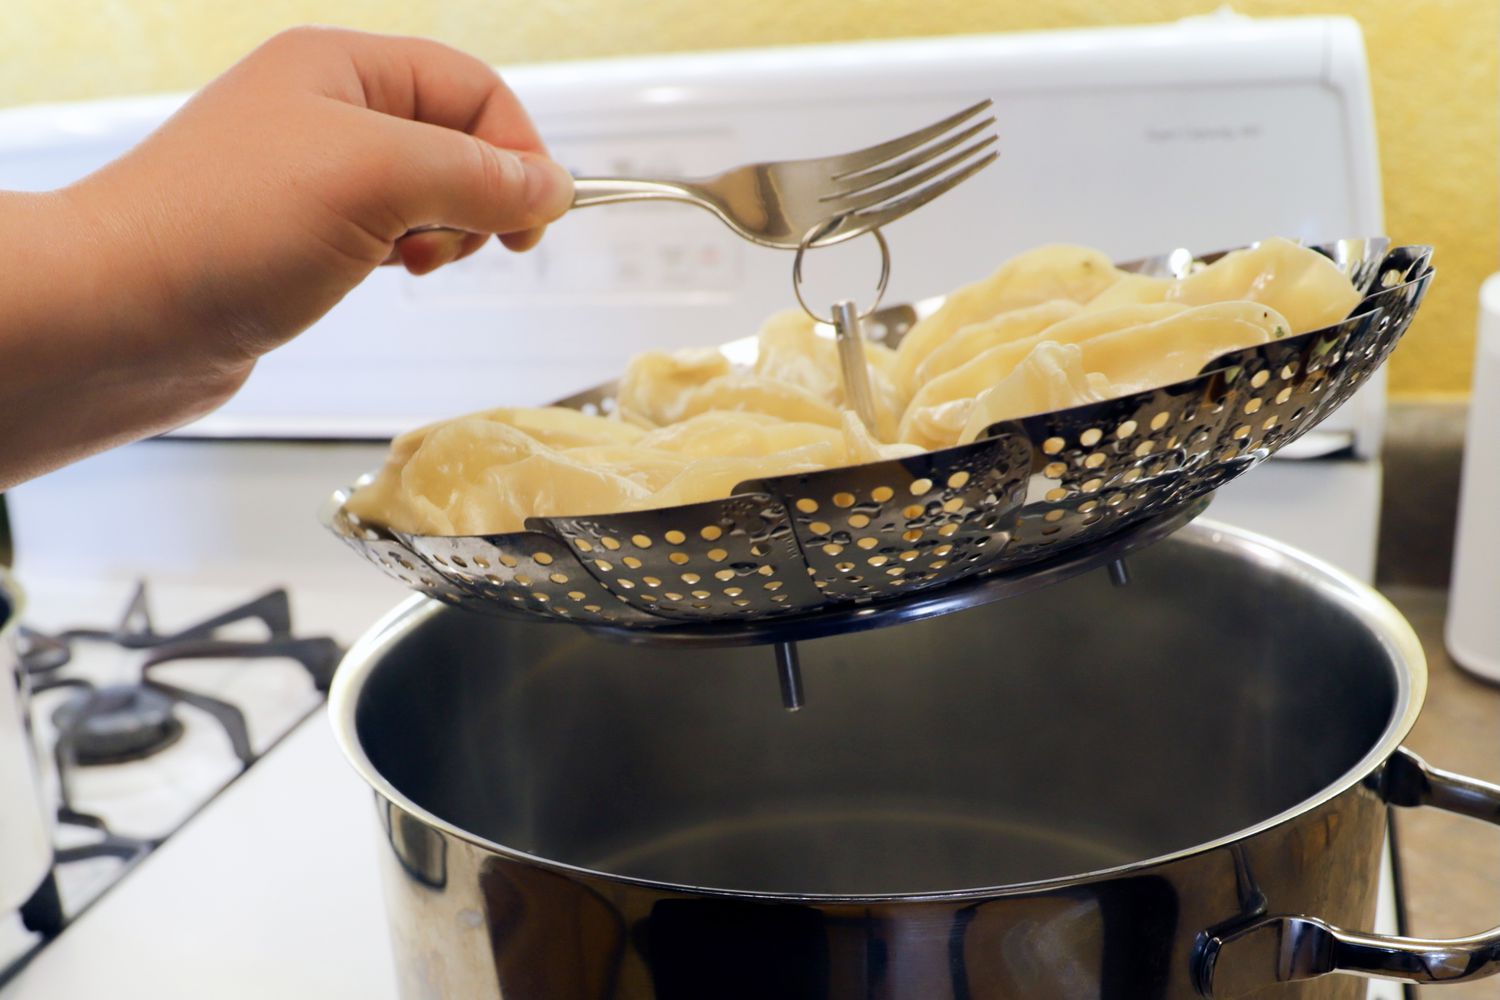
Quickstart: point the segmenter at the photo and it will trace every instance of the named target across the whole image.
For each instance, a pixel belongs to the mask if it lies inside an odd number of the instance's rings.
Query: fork
[[[997,139],[993,133],[977,138],[995,124],[993,115],[959,129],[993,105],[988,98],[949,117],[902,136],[855,152],[826,157],[748,164],[709,178],[690,180],[615,178],[576,178],[573,208],[640,200],[673,200],[697,205],[712,212],[743,238],[764,246],[783,249],[833,245],[879,228],[926,204],[984,168],[999,156],[989,148]]]

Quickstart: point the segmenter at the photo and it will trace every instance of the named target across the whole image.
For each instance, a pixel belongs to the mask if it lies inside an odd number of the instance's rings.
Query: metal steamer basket
[[[636,641],[779,642],[923,617],[1002,597],[1098,565],[1174,530],[1202,510],[1209,493],[1316,426],[1376,372],[1409,325],[1432,276],[1429,246],[1389,246],[1385,239],[1350,239],[1314,247],[1341,267],[1365,296],[1348,318],[1333,326],[1222,355],[1192,379],[1133,395],[993,425],[974,443],[910,457],[743,483],[726,499],[660,509],[586,517],[532,518],[521,533],[455,537],[417,536],[361,522],[344,508],[347,492],[336,492],[324,515],[329,528],[387,573],[432,598],[487,613],[577,623]],[[916,321],[942,304],[939,300],[880,309],[865,322],[871,336],[893,347]],[[1181,250],[1125,265],[1127,271],[1180,277],[1228,252],[1198,256]],[[612,409],[615,386],[609,383],[558,404],[600,413]],[[754,339],[725,346],[732,358],[753,357]]]

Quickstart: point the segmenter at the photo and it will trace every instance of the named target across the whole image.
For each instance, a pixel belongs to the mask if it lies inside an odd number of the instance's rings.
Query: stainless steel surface
[[[22,602],[19,589],[0,567],[0,912],[12,910],[26,902],[38,888],[52,866],[51,820],[44,804],[29,717],[27,711],[29,689],[18,647]]]
[[[1205,942],[1273,914],[1298,914],[1344,928],[1370,925],[1388,797],[1409,804],[1401,742],[1415,721],[1427,683],[1421,649],[1409,627],[1376,593],[1338,572],[1263,538],[1200,522],[1131,559],[1131,585],[1117,588],[1101,573],[931,622],[801,644],[809,705],[793,715],[777,708],[761,658],[746,650],[670,651],[606,645],[582,632],[458,613],[414,597],[365,637],[342,666],[330,705],[338,740],[372,788],[389,841],[383,866],[404,996],[539,998],[956,998],[1198,997]],[[1359,976],[1331,975],[1278,986],[1266,996],[1351,1000],[1365,991]],[[1494,791],[1470,784],[1476,803]]]
[[[905,597],[839,606],[802,615],[709,623],[680,623],[645,629],[587,623],[580,625],[590,632],[631,644],[715,647],[733,645],[781,644],[911,623],[1015,597],[1104,567],[1118,586],[1125,558],[1173,534],[1208,508],[1211,497],[1206,496],[1134,523],[1130,528],[1071,548],[1043,565],[969,577],[941,588],[921,591]]]
[[[804,702],[800,664],[800,659],[795,641],[785,641],[776,643],[775,651],[780,689],[783,707],[790,711],[799,711],[803,706]]]
[[[728,499],[638,513],[532,519],[523,533],[465,537],[414,536],[359,522],[342,509],[343,493],[336,494],[324,517],[333,531],[389,574],[424,594],[478,610],[628,629],[720,627],[727,622],[773,622],[777,617],[823,613],[942,588],[972,576],[1020,571],[1060,559],[1068,550],[1131,530],[1145,520],[1181,509],[1298,439],[1343,402],[1381,365],[1409,324],[1432,276],[1429,247],[1396,247],[1377,239],[1340,241],[1315,248],[1337,262],[1367,295],[1350,317],[1338,325],[1221,356],[1192,380],[1129,396],[998,424],[973,443],[913,457],[741,484]],[[870,334],[894,345],[930,303],[881,309],[864,323]],[[1174,274],[1214,258],[1181,250],[1127,266],[1145,273]],[[614,388],[608,384],[561,403],[598,413],[613,406]]]
[[[792,286],[796,300],[802,308],[813,320],[826,326],[834,326],[836,321],[832,312],[827,318],[820,316],[803,295],[803,267],[807,251],[817,245],[818,236],[823,227],[816,227],[805,235],[797,248],[792,270]],[[877,243],[880,254],[881,266],[869,306],[862,310],[856,310],[855,314],[861,320],[874,314],[882,302],[888,286],[891,270],[891,255],[888,242],[879,229],[869,231]]]
[[[884,440],[893,437],[895,428],[882,425],[878,418],[870,385],[868,368],[864,348],[863,319],[877,311],[886,291],[891,271],[891,253],[886,239],[878,229],[871,231],[880,251],[881,267],[870,306],[862,310],[853,300],[843,299],[834,304],[827,319],[823,319],[807,301],[802,292],[802,268],[807,250],[815,244],[818,233],[816,229],[806,234],[797,249],[792,272],[793,291],[800,306],[814,321],[833,328],[840,368],[840,377],[846,402],[873,435]]]
[[[623,178],[577,178],[573,207],[652,199],[686,202],[711,211],[740,236],[757,244],[780,249],[799,249],[810,230],[823,230],[812,245],[827,247],[886,225],[941,195],[995,160],[998,154],[987,149],[996,141],[993,134],[980,137],[995,124],[992,116],[968,125],[993,104],[988,99],[938,122],[895,139],[853,153],[810,159],[749,164],[713,177],[694,180],[643,180]]]
[[[1398,937],[1343,930],[1315,917],[1288,915],[1255,920],[1250,926],[1211,936],[1205,943],[1202,965],[1204,994],[1222,1000],[1247,995],[1272,982],[1295,982],[1341,971],[1420,984],[1439,984],[1469,981],[1500,973],[1500,926],[1471,937],[1445,940]],[[1500,786],[1433,768],[1409,750],[1399,749],[1391,756],[1380,777],[1381,790],[1389,804],[1405,807],[1428,806],[1500,826]]]
[[[894,222],[952,189],[996,160],[995,134],[984,135],[995,123],[993,116],[968,124],[994,103],[987,99],[951,116],[892,140],[849,153],[816,158],[748,164],[711,177],[694,179],[659,179],[612,177],[576,177],[573,208],[637,201],[666,200],[696,205],[713,213],[741,238],[769,248],[799,251],[838,244]],[[432,225],[413,228],[410,232],[453,231],[451,227]]]
[[[1111,583],[1118,587],[1125,587],[1129,585],[1130,579],[1128,567],[1123,559],[1115,559],[1108,562],[1107,569]]]
[[[1435,809],[1407,809],[1392,817],[1398,833],[1405,923],[1400,929],[1381,925],[1378,930],[1430,938],[1460,936],[1495,922],[1496,901],[1500,899],[1500,827],[1475,822],[1465,817]],[[1428,661],[1428,691],[1419,720],[1402,746],[1449,769],[1500,784],[1500,730],[1494,723],[1500,716],[1500,688],[1483,682],[1456,665],[1444,646],[1447,593],[1428,587],[1382,586],[1382,592],[1411,625],[1421,641]],[[1469,983],[1409,987],[1406,1000],[1495,1000],[1498,980],[1492,978]]]
[[[869,382],[868,368],[863,347],[864,341],[859,310],[853,301],[845,300],[835,303],[832,310],[841,375],[846,400],[850,408],[872,434],[882,437],[882,430],[877,415]]]

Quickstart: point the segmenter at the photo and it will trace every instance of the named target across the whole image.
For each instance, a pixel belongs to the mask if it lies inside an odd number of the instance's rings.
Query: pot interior
[[[563,625],[503,621],[442,608],[384,650],[355,696],[356,737],[376,770],[415,805],[479,838],[552,861],[661,882],[755,892],[880,895],[990,887],[1075,875],[1168,854],[1232,834],[1289,809],[1340,779],[1394,733],[1415,670],[1321,570],[1197,525],[1130,559],[1131,585],[1115,588],[1101,571],[1016,599],[916,624],[801,644],[807,706],[796,714],[782,710],[770,647],[693,650],[618,644]]]

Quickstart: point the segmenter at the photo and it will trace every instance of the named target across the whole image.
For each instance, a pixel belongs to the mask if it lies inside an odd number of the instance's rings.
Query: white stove
[[[171,833],[243,769],[228,731],[204,709],[181,705],[181,733],[159,752],[133,760],[73,768],[68,776],[73,807],[102,818],[113,833],[132,838],[161,838]],[[286,657],[178,659],[157,672],[163,682],[218,699],[244,714],[250,749],[259,757],[323,702],[308,672]],[[121,648],[111,642],[72,641],[72,661],[57,671],[33,678],[33,712],[41,745],[54,747],[59,735],[58,711],[80,699],[75,687],[41,688],[49,680],[87,680],[100,689],[138,683],[148,651]],[[78,624],[77,619],[60,617],[62,608],[127,608],[137,588],[100,581],[79,585],[60,581],[28,579],[29,626],[47,635]],[[149,604],[156,603],[188,618],[157,623],[167,634],[258,596],[229,586],[179,586],[140,590]],[[243,622],[216,634],[253,643],[264,637],[252,622]],[[56,789],[57,777],[53,760],[44,760],[44,781]]]
[[[120,614],[143,592],[155,627],[167,640],[143,649],[122,648],[116,641],[73,638],[65,644],[71,658],[61,666],[33,674],[32,717],[39,746],[53,749],[70,726],[63,715],[97,694],[131,688],[137,698],[144,664],[152,661],[150,695],[163,686],[231,706],[242,718],[244,747],[237,747],[232,727],[217,719],[204,702],[169,701],[172,724],[163,746],[119,762],[82,763],[47,752],[39,759],[48,806],[59,816],[54,839],[57,860],[53,872],[63,916],[80,921],[107,890],[132,874],[131,868],[151,858],[154,847],[170,840],[308,719],[320,722],[325,686],[341,650],[387,602],[385,595],[354,605],[345,596],[303,587],[292,606],[293,639],[277,645],[304,658],[312,668],[274,649],[260,656],[269,628],[259,621],[243,620],[214,631],[212,640],[172,642],[175,632],[247,603],[277,605],[285,593],[231,582],[162,583],[139,590],[136,582],[123,579],[78,581],[27,574],[25,622],[46,637],[83,625],[113,629]],[[34,957],[46,943],[44,936],[24,926],[19,912],[0,914],[0,984],[7,968]],[[303,620],[323,621],[341,634],[338,642],[300,627]],[[242,647],[252,655],[214,656],[214,646]],[[105,733],[118,744],[120,726]]]
[[[981,275],[1011,252],[1049,240],[1092,242],[1123,259],[1186,244],[1205,251],[1278,233],[1314,241],[1383,230],[1371,104],[1359,28],[1344,18],[1255,21],[1230,15],[1143,28],[880,43],[532,67],[506,74],[555,148],[580,172],[695,171],[758,157],[811,155],[860,145],[988,96],[997,100],[1003,158],[964,189],[891,228],[895,267],[891,301],[930,295]],[[29,622],[42,629],[114,622],[139,579],[148,580],[156,622],[166,632],[280,585],[289,590],[296,633],[351,641],[404,593],[321,530],[315,515],[330,491],[380,463],[385,448],[368,441],[424,419],[502,403],[537,403],[598,382],[641,346],[717,342],[750,332],[765,312],[789,301],[789,257],[738,244],[709,216],[661,205],[583,211],[555,226],[539,253],[514,258],[493,247],[426,280],[383,269],[294,345],[266,359],[236,402],[173,438],[125,447],[24,485],[9,496]],[[184,736],[155,759],[77,775],[77,799],[135,836],[167,840],[125,874],[109,860],[66,876],[61,889],[74,922],[0,986],[0,1000],[85,997],[220,998],[395,996],[379,894],[371,797],[338,758],[305,670],[289,663],[164,665],[173,682],[241,703],[259,759],[243,773],[221,730],[184,708]],[[1276,459],[1222,491],[1212,515],[1293,542],[1367,579],[1371,576],[1379,507],[1382,385],[1352,399],[1304,460]],[[171,97],[0,111],[0,189],[61,185],[127,148],[181,101]],[[141,655],[98,648],[69,668],[104,684],[137,672]],[[36,943],[10,916],[0,918],[0,969]],[[46,692],[38,708],[44,730],[62,692]],[[63,847],[89,842],[89,832],[58,831]],[[851,287],[865,288],[868,276],[847,271]],[[995,224],[973,225],[978,205]]]
[[[318,712],[293,731],[279,747],[218,796],[208,808],[122,880],[0,990],[6,1000],[57,1000],[106,996],[118,1000],[266,1000],[320,1000],[331,997],[395,1000],[397,993],[376,869],[378,841],[372,799],[339,755],[326,720]]]

